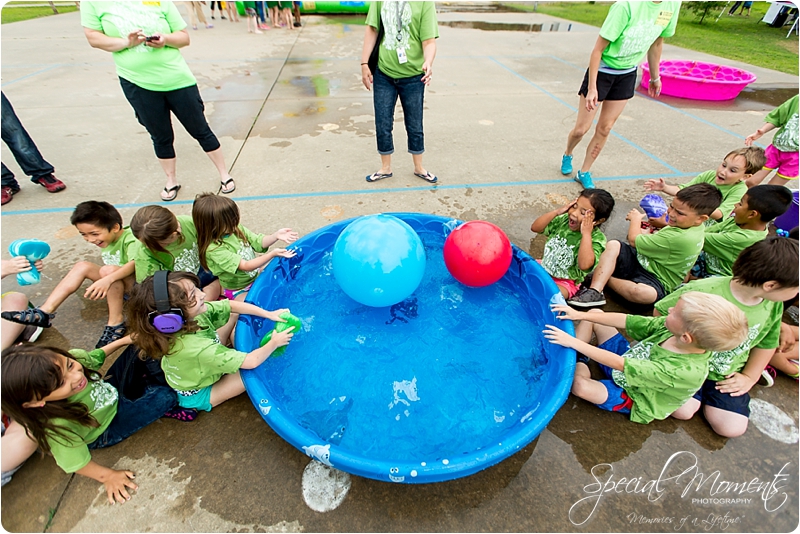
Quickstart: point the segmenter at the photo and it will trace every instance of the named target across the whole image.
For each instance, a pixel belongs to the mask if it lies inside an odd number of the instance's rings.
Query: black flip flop
[[[376,172],[372,174],[367,176],[366,177],[366,181],[371,183],[374,182],[384,179],[389,178],[393,176],[393,173],[384,173]]]
[[[164,191],[169,195],[167,198],[161,197],[162,201],[170,201],[174,200],[177,196],[177,194],[181,187],[181,185],[176,185],[168,189],[165,186]]]
[[[425,174],[415,172],[414,175],[432,184],[437,182],[438,178],[434,175],[433,175],[428,171],[426,171]]]
[[[224,182],[219,182],[221,183],[220,192],[224,194],[228,194],[233,193],[236,189],[236,185],[233,178],[229,178],[228,180]],[[231,183],[233,183],[233,188],[228,190],[225,189],[226,186]]]

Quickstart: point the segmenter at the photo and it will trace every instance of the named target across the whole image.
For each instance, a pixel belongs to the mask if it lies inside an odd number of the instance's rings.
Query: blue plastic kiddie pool
[[[548,343],[541,334],[545,323],[556,324],[573,334],[571,322],[555,320],[549,304],[564,301],[550,277],[529,255],[514,246],[511,266],[502,280],[485,288],[469,288],[456,281],[445,268],[442,249],[446,237],[462,221],[420,213],[393,213],[416,231],[425,246],[427,261],[423,280],[411,297],[391,307],[375,308],[356,303],[339,288],[332,273],[332,250],[337,237],[353,219],[338,222],[311,233],[292,245],[298,256],[271,262],[253,284],[246,300],[267,309],[289,308],[303,323],[283,355],[269,358],[257,369],[241,371],[247,392],[262,417],[281,437],[312,458],[346,472],[383,481],[410,483],[438,482],[473,474],[510,456],[536,438],[567,398],[575,369],[575,351]],[[236,349],[250,352],[275,324],[260,318],[241,316],[236,331]]]

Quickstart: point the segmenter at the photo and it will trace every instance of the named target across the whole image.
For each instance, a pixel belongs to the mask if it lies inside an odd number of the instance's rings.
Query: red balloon
[[[444,261],[449,272],[460,282],[468,286],[475,287],[487,286],[496,282],[506,274],[512,259],[512,250],[510,242],[506,235],[500,228],[493,224],[485,221],[470,221],[458,227],[447,237],[443,249]]]

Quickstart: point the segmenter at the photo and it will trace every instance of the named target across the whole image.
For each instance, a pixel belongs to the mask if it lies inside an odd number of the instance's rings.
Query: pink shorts
[[[230,300],[234,300],[240,293],[248,292],[252,284],[249,285],[239,290],[223,289],[222,294],[224,297]]]
[[[567,298],[571,298],[577,293],[579,289],[579,285],[574,281],[570,279],[553,278],[553,280],[559,288],[564,288],[567,292]]]
[[[782,152],[770,144],[765,151],[766,161],[763,169],[773,170],[777,170],[777,176],[790,180],[798,178],[798,152]]]

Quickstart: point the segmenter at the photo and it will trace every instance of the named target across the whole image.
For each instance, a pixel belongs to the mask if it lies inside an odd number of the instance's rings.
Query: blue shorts
[[[624,390],[613,381],[611,373],[613,369],[599,363],[600,368],[609,379],[598,381],[604,385],[608,393],[608,399],[603,403],[596,406],[602,409],[626,414],[630,414],[631,409],[633,402]],[[618,333],[597,347],[621,356],[630,349],[630,343],[620,334]]]
[[[200,281],[200,289],[205,287],[214,282],[218,278],[211,273],[211,272],[204,269],[201,266],[197,273],[196,273]]]
[[[701,404],[709,406],[739,414],[749,418],[750,412],[749,405],[750,397],[749,393],[739,396],[734,397],[727,393],[722,393],[715,388],[716,382],[707,378],[698,392],[694,394],[693,398],[697,399]]]
[[[191,392],[185,391],[176,391],[178,403],[182,408],[192,408],[209,412],[213,409],[210,400],[212,386],[208,386],[188,395],[185,394]]]

